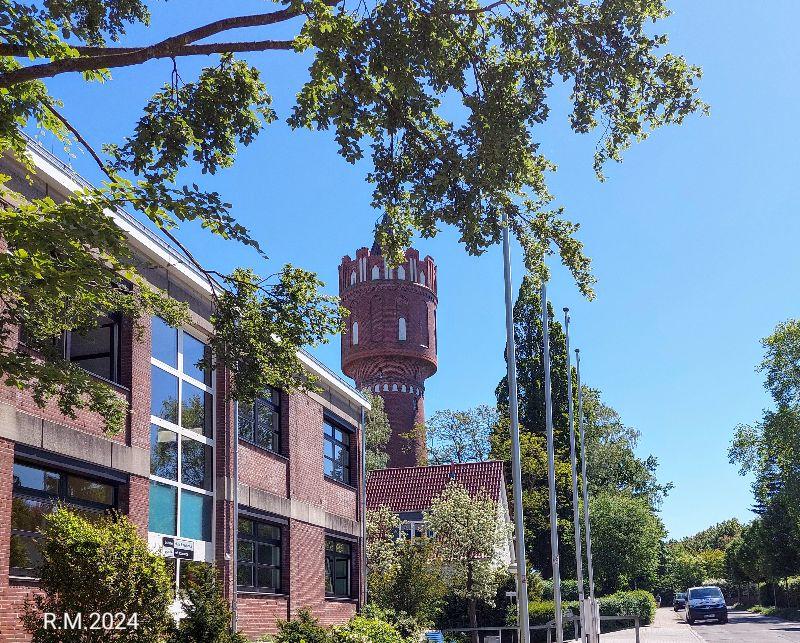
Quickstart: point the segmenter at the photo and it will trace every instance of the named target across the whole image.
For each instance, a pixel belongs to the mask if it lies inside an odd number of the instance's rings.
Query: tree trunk
[[[773,593],[773,599],[774,607],[776,608],[778,607],[777,602],[777,593],[776,588],[777,584],[773,579],[772,583]]]
[[[466,594],[468,597],[468,611],[469,627],[474,629],[471,637],[472,643],[479,643],[479,637],[476,628],[478,627],[477,618],[477,600],[472,595],[473,586],[474,582],[473,577],[473,570],[471,564],[468,564],[467,569],[466,586],[465,584]]]
[[[468,601],[468,611],[470,628],[478,628],[477,619],[477,600],[474,598],[470,598]],[[472,635],[472,643],[478,643],[479,639],[478,632],[473,630]]]

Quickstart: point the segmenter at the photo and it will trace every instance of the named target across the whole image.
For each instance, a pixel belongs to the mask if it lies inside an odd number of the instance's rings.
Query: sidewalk
[[[674,612],[672,608],[665,607],[657,610],[653,625],[640,628],[640,642],[645,643],[696,643],[703,640],[684,622],[679,613]],[[600,635],[601,643],[627,643],[635,641],[635,632],[633,628]]]

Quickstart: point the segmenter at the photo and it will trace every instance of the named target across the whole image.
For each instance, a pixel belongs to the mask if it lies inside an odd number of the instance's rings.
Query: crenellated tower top
[[[357,250],[355,259],[345,255],[339,267],[339,289],[342,305],[350,311],[346,332],[341,339],[342,369],[345,374],[354,379],[358,387],[382,395],[393,431],[389,446],[390,466],[413,466],[424,459],[426,447],[424,433],[415,429],[424,423],[424,381],[437,371],[436,343],[437,272],[435,262],[429,255],[420,261],[418,250],[407,249],[404,262],[394,267],[388,266],[378,246],[371,250],[365,247]]]

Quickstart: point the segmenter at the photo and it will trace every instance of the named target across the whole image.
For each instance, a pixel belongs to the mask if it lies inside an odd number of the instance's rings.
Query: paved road
[[[729,616],[729,622],[725,624],[718,624],[712,621],[707,624],[698,621],[691,628],[692,632],[700,636],[702,640],[711,643],[733,641],[740,643],[800,642],[800,623],[790,622],[747,612],[730,611]]]
[[[738,643],[775,643],[800,642],[800,623],[794,623],[746,612],[730,611],[728,624],[696,622],[691,628],[685,621],[682,612],[676,613],[670,608],[660,608],[657,613],[653,625],[641,629],[641,643],[713,643],[734,641]],[[632,629],[601,635],[601,643],[631,643],[636,640]]]

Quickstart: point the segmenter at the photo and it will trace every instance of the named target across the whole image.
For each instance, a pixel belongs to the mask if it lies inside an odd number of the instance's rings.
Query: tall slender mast
[[[557,643],[563,643],[563,621],[561,607],[561,585],[559,552],[557,526],[557,513],[555,479],[555,464],[550,363],[549,332],[548,306],[546,290],[546,284],[543,280],[541,287],[542,314],[543,328],[543,353],[547,442],[550,519],[550,533],[551,555],[553,574],[553,589]]]
[[[570,356],[569,331],[570,316],[568,308],[564,308],[565,321],[567,389],[568,397],[568,417],[570,437],[570,455],[572,486],[572,495],[575,543],[575,547],[579,608],[581,615],[584,609],[583,564],[582,545],[577,466],[576,451],[576,440],[573,409],[573,395]],[[584,638],[585,632],[580,637]]]
[[[579,418],[578,423],[579,427],[581,460],[583,504],[587,558],[590,597],[593,604],[595,597],[595,590],[594,583],[589,510],[588,484],[587,479],[587,460],[585,446],[583,405],[583,401],[580,374],[580,349],[576,349],[576,362],[578,393],[578,412]]]
[[[520,441],[518,418],[518,407],[516,357],[513,312],[510,248],[508,222],[506,216],[503,229],[503,246],[507,348],[507,373],[512,444],[511,448],[514,510],[516,539],[517,593],[519,636],[520,643],[530,643],[530,632],[528,602],[528,591],[522,496]]]

